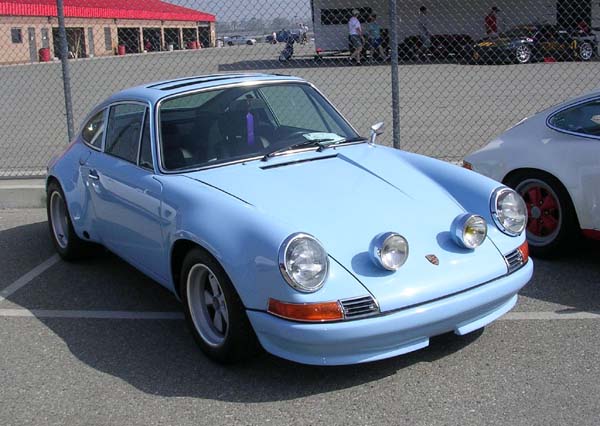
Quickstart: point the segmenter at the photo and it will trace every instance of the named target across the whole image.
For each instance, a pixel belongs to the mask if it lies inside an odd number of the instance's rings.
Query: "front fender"
[[[279,247],[290,234],[304,230],[292,224],[285,223],[247,203],[220,190],[183,176],[161,176],[160,180],[164,187],[164,215],[169,218],[165,226],[166,247],[173,247],[176,241],[183,239],[195,242],[216,258],[229,276],[246,308],[265,311],[270,297],[289,302],[300,303],[331,301],[346,298],[368,295],[368,291],[349,273],[331,257],[329,275],[324,286],[316,292],[308,294],[298,292],[290,287],[283,278],[279,269],[278,258]],[[177,283],[172,283],[173,290]]]

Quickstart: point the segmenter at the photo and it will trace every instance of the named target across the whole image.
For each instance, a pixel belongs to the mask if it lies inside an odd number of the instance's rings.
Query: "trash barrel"
[[[51,61],[51,53],[49,48],[46,47],[44,48],[39,49],[39,61],[42,62],[47,62]]]
[[[126,50],[125,45],[118,45],[118,55],[121,56],[122,56],[126,54]]]

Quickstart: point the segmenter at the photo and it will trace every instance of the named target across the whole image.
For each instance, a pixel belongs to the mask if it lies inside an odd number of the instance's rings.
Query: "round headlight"
[[[281,273],[288,284],[297,290],[304,292],[312,292],[316,291],[322,287],[328,274],[328,256],[324,249],[318,240],[307,234],[298,233],[290,235],[282,244],[279,253],[279,261]]]
[[[408,256],[409,249],[407,240],[402,236],[396,233],[390,232],[377,235],[371,243],[369,252],[375,264],[389,271],[394,271],[400,268],[405,262]]]
[[[494,191],[491,200],[491,211],[493,219],[500,230],[506,234],[512,236],[516,236],[521,234],[525,228],[527,223],[527,212],[525,203],[522,198],[518,193],[511,189],[504,187]]]
[[[480,216],[467,213],[460,215],[453,221],[451,233],[456,243],[461,246],[469,249],[473,249],[481,245],[484,241],[487,235],[487,224],[484,218]]]

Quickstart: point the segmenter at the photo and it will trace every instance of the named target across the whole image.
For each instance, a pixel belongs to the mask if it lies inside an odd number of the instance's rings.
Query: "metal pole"
[[[63,0],[57,0],[57,10],[59,29],[59,44],[62,69],[64,91],[65,107],[66,113],[68,138],[70,142],[74,136],[73,115],[72,108],[71,85],[68,58],[68,47],[64,16],[64,7]]]
[[[392,102],[393,124],[393,147],[400,150],[400,122],[399,99],[399,86],[398,55],[398,51],[397,4],[396,0],[389,0],[388,3],[389,11],[389,15],[391,55],[391,80]]]

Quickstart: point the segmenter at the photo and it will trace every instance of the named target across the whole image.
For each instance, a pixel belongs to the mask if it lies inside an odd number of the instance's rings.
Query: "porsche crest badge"
[[[425,256],[428,261],[434,265],[438,266],[439,265],[439,261],[438,257],[433,254],[429,254]]]

